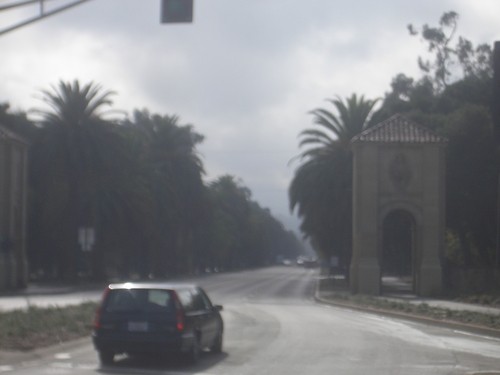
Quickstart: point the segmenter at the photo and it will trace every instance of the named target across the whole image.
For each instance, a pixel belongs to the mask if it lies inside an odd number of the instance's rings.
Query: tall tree
[[[500,155],[494,137],[491,118],[487,107],[469,104],[464,104],[461,108],[446,116],[442,116],[443,124],[437,130],[449,139],[447,168],[446,173],[446,193],[447,225],[457,236],[460,242],[462,257],[466,266],[471,267],[494,266],[494,256],[496,231],[496,202],[498,195],[498,177],[500,170]]]
[[[459,14],[453,11],[443,13],[440,19],[438,27],[431,27],[426,24],[424,24],[419,32],[412,24],[408,24],[408,29],[411,35],[420,35],[425,43],[428,45],[428,51],[434,54],[434,61],[425,60],[421,57],[418,58],[418,63],[420,68],[433,83],[435,89],[439,92],[445,89],[449,84],[454,74],[454,66],[458,65],[462,70],[464,77],[473,76],[477,77],[492,76],[492,48],[487,44],[481,44],[475,47],[472,42],[461,36],[458,39],[454,47],[452,46],[455,36],[458,24]]]
[[[114,93],[110,91],[102,92],[101,86],[90,83],[83,86],[77,81],[71,83],[61,81],[57,87],[52,87],[52,91],[46,90],[42,91],[42,99],[51,109],[33,111],[42,117],[40,135],[34,144],[31,171],[32,182],[36,187],[36,208],[39,214],[39,223],[44,229],[46,242],[54,253],[54,261],[58,262],[56,272],[68,280],[74,280],[79,271],[88,271],[78,244],[78,227],[96,227],[102,218],[103,204],[109,206],[110,202],[99,198],[103,192],[117,189],[116,182],[124,179],[117,178],[121,169],[125,153],[124,144],[117,132],[115,123],[103,119],[102,108],[112,104],[110,97]]]
[[[321,127],[321,129],[306,129],[299,134],[300,138],[299,147],[312,146],[301,153],[298,158],[303,162],[296,171],[289,188],[290,207],[292,211],[297,207],[299,217],[302,218],[301,230],[316,246],[316,250],[324,256],[339,256],[342,266],[347,267],[350,260],[351,248],[352,186],[352,157],[349,147],[349,141],[367,127],[370,116],[378,100],[365,100],[364,96],[358,97],[354,94],[344,102],[340,98],[327,100],[335,106],[337,114],[321,108],[310,111],[314,115],[313,124]]]
[[[396,75],[391,84],[391,91],[385,95],[383,104],[378,112],[372,117],[372,121],[381,121],[398,112],[436,131],[449,139],[446,172],[446,223],[448,231],[448,249],[453,249],[449,258],[463,266],[486,266],[492,262],[492,254],[495,242],[496,198],[499,165],[498,148],[495,144],[491,118],[488,113],[492,100],[493,87],[492,72],[492,54],[490,45],[481,44],[476,47],[464,37],[456,37],[459,15],[454,12],[443,13],[438,28],[425,25],[418,32],[413,26],[409,26],[410,33],[421,35],[431,54],[431,61],[424,61],[420,58],[420,66],[424,74],[421,79],[415,80],[402,74]]]
[[[178,116],[169,116],[151,115],[147,110],[139,111],[135,110],[132,120],[125,121],[125,127],[133,129],[140,144],[137,157],[140,161],[144,175],[150,188],[155,207],[155,229],[147,240],[149,251],[149,272],[156,276],[191,271],[199,256],[201,244],[196,243],[197,233],[207,216],[208,199],[206,189],[202,181],[203,165],[196,151],[196,145],[203,141],[203,136],[195,132],[192,125],[180,125]]]
[[[213,236],[211,240],[212,248],[212,253],[223,262],[223,266],[227,269],[235,269],[248,267],[244,254],[245,250],[243,240],[244,233],[250,216],[250,198],[251,194],[250,190],[243,185],[241,180],[231,175],[224,175],[219,177],[214,181],[209,184],[214,210],[213,226],[214,224]]]
[[[18,111],[12,112],[8,103],[0,103],[0,124],[10,129],[30,141],[34,139],[38,133],[39,128],[31,121],[28,118],[26,113],[22,111]]]
[[[299,144],[300,147],[311,144],[316,147],[303,152],[300,157],[314,156],[317,152],[322,153],[328,150],[340,148],[347,152],[349,149],[349,143],[351,139],[362,131],[367,127],[369,117],[372,112],[374,107],[378,100],[366,100],[362,95],[359,99],[355,93],[350,98],[346,98],[345,103],[339,96],[335,99],[325,99],[332,104],[333,104],[338,114],[336,115],[326,109],[318,108],[309,112],[314,115],[313,123],[319,125],[325,130],[311,129],[306,129],[300,133],[301,140]],[[329,133],[325,133],[324,130],[329,131]]]
[[[241,180],[231,175],[222,175],[208,185],[213,207],[209,230],[206,241],[207,254],[205,252],[204,265],[210,267],[221,267],[225,269],[238,269],[261,266],[275,262],[277,254],[290,258],[298,255],[302,250],[301,245],[292,232],[286,232],[282,224],[272,216],[270,210],[262,207],[256,202],[251,200],[251,191],[243,185]]]

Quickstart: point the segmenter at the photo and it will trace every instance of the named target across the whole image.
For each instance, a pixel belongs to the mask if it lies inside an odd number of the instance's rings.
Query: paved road
[[[317,304],[313,299],[316,271],[290,267],[276,267],[267,269],[230,274],[222,274],[197,279],[216,303],[224,304],[223,316],[226,326],[224,352],[219,355],[205,354],[200,364],[194,367],[187,367],[175,361],[147,361],[124,357],[119,358],[116,366],[100,368],[89,338],[71,344],[45,350],[20,358],[0,357],[0,371],[16,374],[93,374],[97,373],[128,374],[186,374],[239,375],[270,374],[275,375],[308,374],[375,374],[465,374],[476,371],[500,370],[500,340],[457,332],[450,330]]]

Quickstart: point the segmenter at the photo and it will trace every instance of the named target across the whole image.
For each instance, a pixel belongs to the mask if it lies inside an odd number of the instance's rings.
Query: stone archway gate
[[[377,295],[381,294],[381,275],[383,222],[387,215],[396,210],[404,210],[412,216],[414,224],[414,236],[413,283],[416,295],[427,296],[440,294],[442,286],[442,274],[440,260],[444,245],[445,227],[445,152],[447,140],[422,126],[399,115],[395,115],[383,122],[366,130],[352,139],[351,146],[353,153],[353,252],[350,269],[350,288],[353,293]]]

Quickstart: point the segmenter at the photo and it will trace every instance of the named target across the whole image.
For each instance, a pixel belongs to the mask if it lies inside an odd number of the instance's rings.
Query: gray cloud
[[[500,11],[499,3],[488,0],[453,0],[385,0],[375,1],[359,0],[343,1],[321,0],[195,0],[195,21],[189,25],[159,25],[160,0],[93,0],[85,4],[0,38],[0,83],[0,101],[10,101],[13,106],[26,109],[39,104],[32,96],[38,88],[45,88],[61,79],[100,82],[107,89],[117,90],[116,107],[130,112],[135,108],[147,108],[160,114],[179,114],[183,123],[190,123],[207,138],[199,150],[204,159],[208,180],[226,172],[242,178],[261,205],[270,207],[274,213],[288,218],[287,187],[297,164],[287,164],[298,153],[297,134],[312,123],[308,110],[329,105],[322,99],[336,95],[347,96],[354,92],[373,97],[381,96],[388,90],[391,78],[401,71],[413,76],[419,75],[415,59],[426,50],[418,39],[407,35],[406,24],[436,24],[442,12],[454,9],[461,14],[459,34],[465,35],[477,42],[492,42],[481,38],[500,38],[496,19]]]

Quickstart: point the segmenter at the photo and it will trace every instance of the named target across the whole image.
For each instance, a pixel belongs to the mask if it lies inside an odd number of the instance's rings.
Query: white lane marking
[[[84,370],[95,370],[99,369],[99,366],[94,364],[78,364],[75,366],[77,369]]]
[[[453,332],[458,333],[464,335],[473,336],[478,337],[482,339],[488,339],[486,340],[496,341],[500,342],[500,339],[495,337],[482,335],[480,334],[474,333],[458,330],[453,330]]]
[[[64,362],[55,362],[57,363],[53,363],[52,362],[51,367],[55,368],[68,369],[74,368],[72,363]]]
[[[44,363],[40,360],[34,360],[32,361],[28,361],[22,362],[22,366],[25,367],[31,367],[38,366]]]
[[[53,374],[57,375],[66,374],[71,374],[72,372],[71,370],[54,368],[49,368],[44,371],[45,374]]]
[[[13,371],[13,366],[7,365],[2,365],[4,366],[0,366],[0,372],[4,372]]]
[[[69,353],[58,353],[53,356],[57,359],[69,359],[71,358],[71,354]]]

